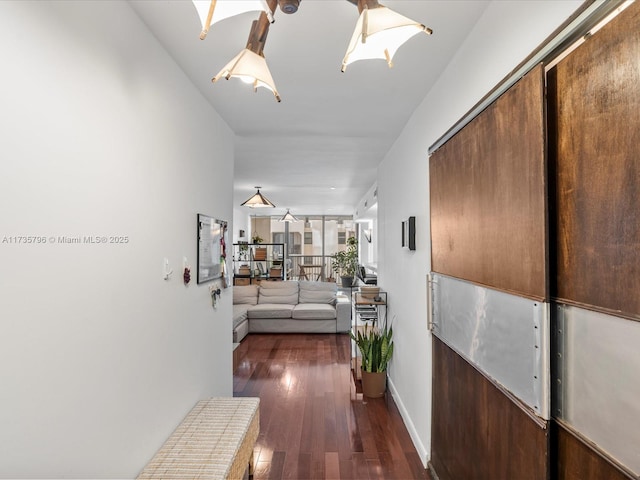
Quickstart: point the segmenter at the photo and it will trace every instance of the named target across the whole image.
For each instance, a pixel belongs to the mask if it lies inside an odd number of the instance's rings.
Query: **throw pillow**
[[[233,286],[233,304],[241,304],[256,305],[258,302],[258,285],[247,285],[245,286]]]
[[[299,281],[300,288],[299,303],[310,303],[335,304],[337,292],[337,285],[332,282]]]
[[[262,281],[259,291],[258,304],[264,304],[268,303],[273,304],[287,304],[294,305],[298,303],[298,281],[275,281],[271,282],[267,281]]]

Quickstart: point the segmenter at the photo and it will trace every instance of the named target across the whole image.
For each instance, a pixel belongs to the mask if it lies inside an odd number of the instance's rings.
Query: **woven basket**
[[[371,287],[361,286],[360,289],[361,297],[369,299],[373,299],[379,295],[380,289],[379,287]]]
[[[272,277],[278,277],[278,278],[282,276],[282,269],[280,268],[270,268],[269,272],[269,276]]]

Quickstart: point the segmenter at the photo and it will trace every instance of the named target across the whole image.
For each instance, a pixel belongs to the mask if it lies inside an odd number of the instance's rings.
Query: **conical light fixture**
[[[281,99],[276,89],[275,84],[269,70],[264,57],[263,51],[269,27],[269,21],[265,13],[261,12],[259,19],[253,22],[246,47],[223,68],[212,80],[213,84],[222,78],[228,79],[232,77],[238,78],[245,82],[253,85],[255,92],[259,86],[272,91],[278,103]]]
[[[252,11],[264,11],[268,17],[269,21],[273,22],[273,13],[266,0],[191,0],[196,9],[202,25],[202,31],[200,35],[200,39],[204,40],[209,30],[211,25],[230,17],[240,14]]]
[[[268,207],[272,208],[276,206],[260,193],[260,186],[256,186],[257,192],[251,197],[241,204],[241,206],[247,206],[251,208],[263,208]]]
[[[294,215],[290,213],[289,209],[288,208],[286,214],[278,221],[285,222],[297,222],[298,220]]]
[[[342,63],[342,72],[346,70],[347,65],[362,59],[385,59],[389,67],[393,66],[392,59],[398,48],[413,36],[421,32],[430,34],[434,33],[430,28],[401,15],[378,3],[378,0],[358,0],[357,4],[360,14],[355,30]]]

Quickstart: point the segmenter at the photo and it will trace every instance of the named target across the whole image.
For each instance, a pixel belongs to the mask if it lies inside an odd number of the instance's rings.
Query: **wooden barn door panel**
[[[536,302],[547,299],[547,206],[544,101],[544,70],[538,65],[433,154],[430,159],[432,266],[434,272],[503,292],[509,297],[525,297]],[[481,362],[474,367],[446,344],[443,337],[434,338],[433,363],[432,466],[441,479],[546,479],[549,472],[547,422],[539,417],[507,388],[497,388],[488,378],[494,378]],[[477,324],[488,332],[499,324],[494,310],[481,308],[472,295],[457,300],[461,319],[476,315],[482,309]],[[528,349],[513,351],[514,359],[487,344],[475,346],[500,364],[506,366],[517,357],[523,365],[533,364],[540,345],[532,341],[527,344],[533,352],[529,357]],[[514,385],[527,384],[532,378],[515,378]],[[506,316],[506,322],[522,322],[519,316]],[[457,323],[448,318],[443,320],[456,323],[455,328],[469,328]]]
[[[554,443],[556,452],[557,462],[556,468],[557,472],[557,478],[561,480],[630,480],[634,477],[626,473],[592,448],[586,441],[573,434],[569,429],[562,425],[554,424],[556,439]]]
[[[539,65],[516,84],[445,144],[432,154],[430,161],[432,264],[433,271],[532,298],[545,299],[547,295],[546,212],[546,186],[543,95],[544,88],[543,69]]]
[[[555,238],[551,240],[556,253],[557,271],[552,281],[553,295],[561,300],[611,313],[640,318],[640,46],[640,3],[636,2],[562,61],[549,72],[549,116],[555,124],[550,131],[551,167],[555,188],[551,191],[555,198],[554,219]]]
[[[557,429],[555,474],[559,480],[581,480],[639,478],[640,466],[638,423],[639,409],[637,400],[640,333],[640,236],[640,2],[635,2],[548,71],[549,163],[550,181],[551,297],[558,300],[555,323],[558,348],[553,385],[557,385],[555,416],[562,425]]]
[[[548,478],[548,430],[544,422],[527,413],[483,375],[438,338],[433,336],[433,399],[431,464],[441,480],[477,479],[496,480],[500,479],[537,480]]]

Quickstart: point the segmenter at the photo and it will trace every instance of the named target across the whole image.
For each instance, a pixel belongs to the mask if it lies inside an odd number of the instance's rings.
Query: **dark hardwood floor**
[[[350,364],[349,339],[348,335],[318,334],[251,334],[246,337],[238,348],[238,363],[234,376],[234,396],[260,396],[260,433],[254,453],[255,461],[254,480],[273,479],[403,479],[431,479],[422,464],[390,394],[381,399],[369,399],[357,391],[351,373]]]

